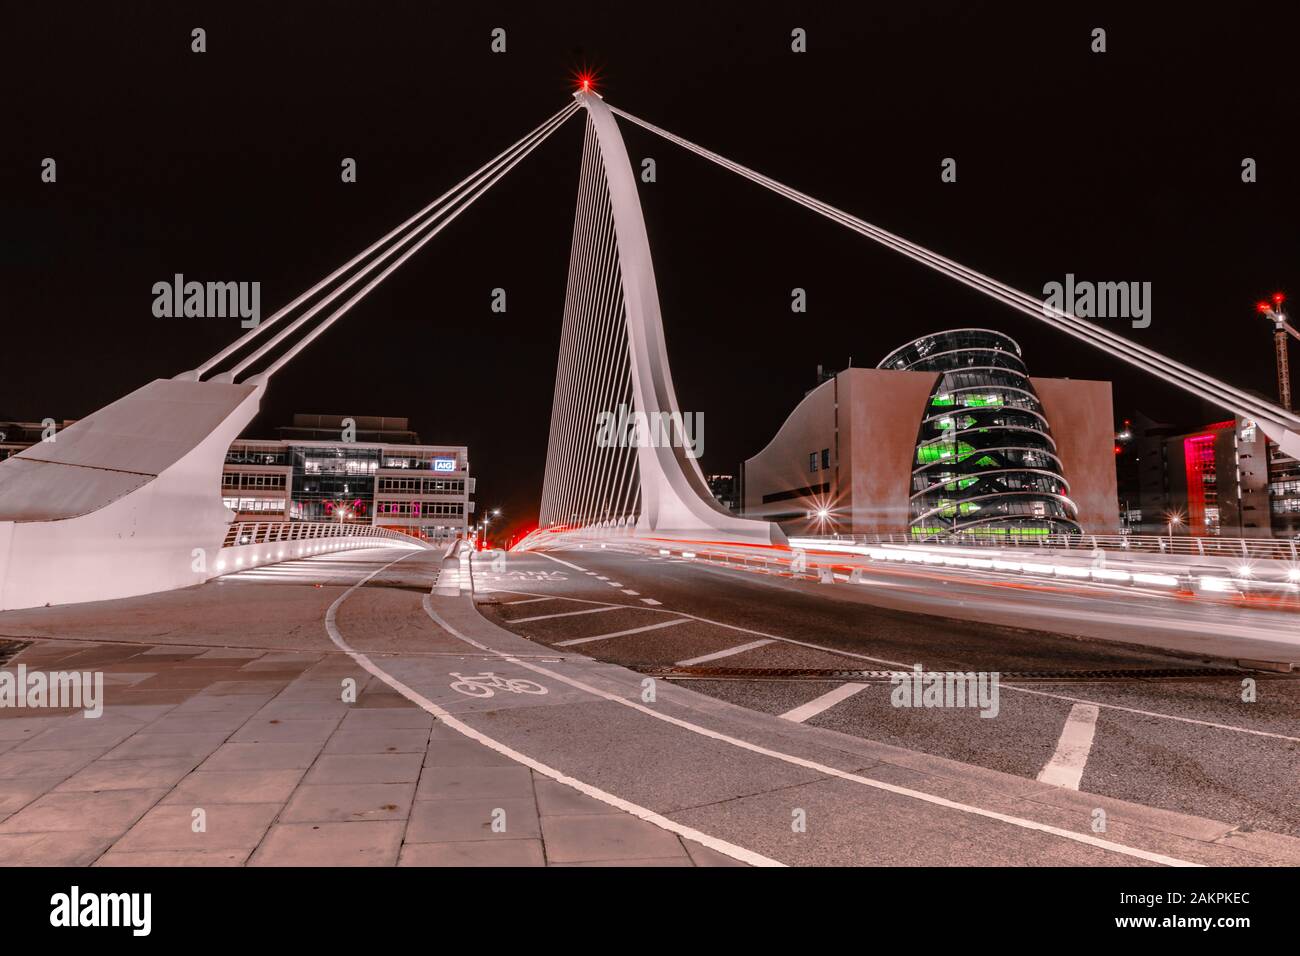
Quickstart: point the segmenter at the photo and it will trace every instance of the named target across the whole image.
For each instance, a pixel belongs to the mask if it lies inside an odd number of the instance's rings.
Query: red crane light
[[[1256,307],[1259,312],[1266,315],[1272,310],[1269,302],[1265,301],[1261,301],[1257,303]]]
[[[1280,308],[1285,299],[1284,293],[1278,292],[1272,296],[1272,300],[1276,308]]]

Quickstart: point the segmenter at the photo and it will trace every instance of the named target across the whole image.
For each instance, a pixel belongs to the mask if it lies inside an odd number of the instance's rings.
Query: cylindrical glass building
[[[952,534],[971,534],[998,538],[1080,532],[1077,507],[1069,496],[1069,489],[1047,420],[1027,374],[1019,345],[1003,333],[980,329],[956,329],[923,336],[893,351],[877,366],[882,369],[939,373],[921,421],[913,463],[909,527],[913,537],[924,541]]]

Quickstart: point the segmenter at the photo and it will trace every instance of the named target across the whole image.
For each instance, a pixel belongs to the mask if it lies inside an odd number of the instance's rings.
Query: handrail
[[[416,544],[428,548],[432,546],[417,536],[384,528],[355,523],[292,521],[288,522],[233,522],[228,529],[222,547],[229,547],[291,541],[346,538],[383,538]]]
[[[1269,560],[1300,561],[1297,541],[1267,538],[1260,539],[1195,536],[1061,534],[1027,535],[968,532],[921,537],[905,534],[799,535],[800,538],[815,538],[826,541],[878,546],[918,544],[1006,548],[1025,548],[1120,551],[1138,553]]]

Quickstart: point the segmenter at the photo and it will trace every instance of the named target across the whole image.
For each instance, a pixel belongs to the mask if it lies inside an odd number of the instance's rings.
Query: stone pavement
[[[402,865],[406,866],[737,865],[734,861],[551,780],[444,726],[338,653],[37,640],[3,667],[104,673],[106,705],[102,717],[87,720],[80,711],[0,708],[0,863],[7,865]],[[356,703],[342,701],[344,679],[356,680]]]

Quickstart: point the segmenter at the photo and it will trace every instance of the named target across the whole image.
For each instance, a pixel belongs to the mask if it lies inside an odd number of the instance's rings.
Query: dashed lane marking
[[[588,637],[579,638],[558,642],[553,646],[560,647],[565,647],[603,640],[665,628],[689,622],[690,618],[676,618],[654,624]]]
[[[1300,737],[1267,731],[1130,707],[1003,683],[1001,687],[1005,690],[1075,703],[1081,703],[1140,716],[1173,721],[1220,730],[1300,743]],[[741,626],[693,615],[685,611],[663,608],[660,613],[670,613],[690,617],[702,623],[769,638],[785,643],[856,659],[868,661],[906,670],[910,670],[915,662],[910,664],[758,631]],[[595,604],[606,603],[586,599],[568,598],[575,602]],[[657,605],[661,602],[643,598],[645,603]],[[548,554],[536,552],[554,561],[561,561]]]
[[[626,609],[625,605],[612,604],[599,607],[567,612],[533,616],[515,619],[509,623],[521,623],[573,616],[606,612],[621,609]]]
[[[759,640],[686,660],[676,662],[676,666],[692,666],[724,658],[762,647],[775,642],[772,638]]]
[[[644,603],[648,605],[657,606],[662,603],[652,598],[646,598],[642,597],[640,600]]]
[[[1094,740],[1099,709],[1095,706],[1086,704],[1075,704],[1069,712],[1055,752],[1049,762],[1037,776],[1037,781],[1074,790],[1078,790]]]
[[[869,686],[868,684],[848,682],[779,716],[783,719],[798,723],[802,723],[840,703],[848,699]]]

